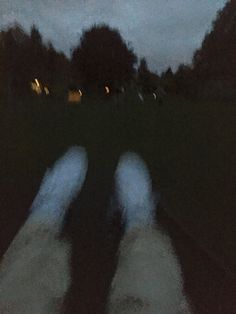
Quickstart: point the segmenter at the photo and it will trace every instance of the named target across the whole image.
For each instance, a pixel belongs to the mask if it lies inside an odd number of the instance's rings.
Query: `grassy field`
[[[139,153],[147,163],[152,175],[154,187],[161,192],[161,205],[197,243],[206,250],[226,268],[233,268],[236,264],[236,233],[235,229],[236,215],[236,126],[236,104],[184,100],[180,98],[167,98],[161,107],[151,98],[142,103],[130,95],[119,104],[108,100],[85,99],[80,105],[68,106],[53,101],[45,102],[41,100],[21,103],[17,101],[7,109],[2,110],[0,121],[1,139],[1,200],[0,225],[1,253],[3,253],[12,238],[27,215],[27,211],[36,193],[45,170],[71,145],[82,145],[87,149],[89,161],[89,184],[86,189],[93,195],[94,186],[99,182],[99,191],[106,191],[107,199],[112,190],[112,178],[119,158],[123,151],[132,150]]]

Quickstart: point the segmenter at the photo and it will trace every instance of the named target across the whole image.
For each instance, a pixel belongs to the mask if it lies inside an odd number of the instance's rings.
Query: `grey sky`
[[[118,28],[125,40],[131,43],[135,51],[139,57],[145,56],[151,69],[159,72],[170,65],[175,69],[179,63],[185,62],[186,63],[190,62],[195,49],[199,47],[206,31],[210,29],[212,21],[216,17],[216,12],[224,6],[227,0],[108,0],[0,0],[0,28],[17,21],[28,31],[33,23],[37,25],[45,40],[51,40],[56,48],[63,51],[69,55],[71,47],[77,44],[82,30],[95,23],[105,22],[114,27]]]

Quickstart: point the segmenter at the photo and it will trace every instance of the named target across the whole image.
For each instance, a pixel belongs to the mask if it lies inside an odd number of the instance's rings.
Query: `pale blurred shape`
[[[31,85],[31,89],[37,94],[40,95],[42,93],[42,89],[38,81],[37,82],[35,81],[36,82],[31,82],[30,85]]]
[[[64,240],[59,236],[63,226],[65,215],[69,205],[77,196],[83,185],[86,175],[88,163],[87,156],[85,149],[81,147],[73,146],[54,164],[53,168],[47,170],[40,187],[37,195],[31,207],[29,217],[16,236],[1,261],[0,270],[0,313],[23,314],[55,314],[60,313],[63,300],[71,283],[70,264],[71,246],[69,242]]]
[[[49,95],[50,93],[48,87],[45,86],[44,89],[46,95]]]
[[[81,102],[82,97],[82,93],[80,89],[79,91],[69,91],[68,94],[68,102],[73,103],[77,103]]]
[[[108,86],[105,86],[106,95],[107,94],[111,93],[110,92],[110,90]]]
[[[85,179],[88,165],[87,155],[85,149],[81,147],[73,146],[58,160],[57,160],[52,169],[48,169],[45,174],[36,198],[34,200],[30,210],[30,215],[26,223],[33,223],[53,226],[53,232],[55,233],[61,230],[62,224],[66,210],[73,199],[75,198],[82,187]]]
[[[36,85],[39,87],[40,86],[39,82],[37,78],[35,78]]]
[[[151,179],[146,163],[142,160],[140,156],[135,153],[131,152],[126,152],[120,159],[118,165],[115,175],[116,179],[116,190],[119,202],[122,210],[122,214],[125,225],[127,230],[136,226],[142,226],[151,225],[154,221],[155,200],[152,191],[152,184]]]

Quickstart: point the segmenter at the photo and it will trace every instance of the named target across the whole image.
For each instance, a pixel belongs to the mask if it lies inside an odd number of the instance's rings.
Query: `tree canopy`
[[[95,25],[83,32],[79,44],[72,52],[72,71],[74,78],[81,82],[86,87],[98,87],[106,84],[113,86],[122,82],[132,80],[135,69],[134,71],[134,66],[137,61],[136,56],[131,48],[125,42],[122,38],[118,30],[111,28],[104,24],[100,25]]]
[[[63,54],[56,52],[51,43],[45,44],[43,42],[42,37],[35,25],[33,25],[29,34],[26,33],[20,25],[16,24],[0,32],[0,94],[5,97],[20,96],[26,96],[31,94],[30,86],[30,82],[36,78],[45,85],[52,91],[61,90],[67,83],[69,71],[69,61]]]
[[[154,92],[158,87],[160,83],[160,79],[158,75],[150,71],[148,67],[147,62],[145,58],[141,58],[138,69],[138,83],[144,92]]]
[[[236,51],[236,0],[232,0],[227,2],[224,8],[218,12],[217,17],[213,23],[211,32],[207,33],[203,41],[200,49],[195,52],[193,60],[193,64],[197,75],[206,79],[222,79],[234,81],[236,82],[236,57],[235,59]]]
[[[236,57],[236,0],[230,0],[225,4],[224,8],[218,11],[216,18],[213,22],[211,30],[207,32],[202,42],[201,46],[194,54],[191,66],[187,65],[181,64],[174,75],[164,73],[162,77],[162,82],[174,82],[174,92],[194,96],[199,95],[200,97],[213,98],[218,98],[231,99],[236,97]]]

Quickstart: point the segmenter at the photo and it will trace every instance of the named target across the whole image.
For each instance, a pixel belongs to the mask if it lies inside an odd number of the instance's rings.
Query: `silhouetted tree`
[[[162,73],[161,78],[161,83],[167,93],[176,93],[176,84],[173,72],[170,66],[166,71]]]
[[[148,76],[149,72],[149,71],[146,59],[145,58],[141,58],[140,63],[138,69],[138,78],[141,84],[144,83]]]
[[[236,0],[232,0],[227,2],[224,8],[218,12],[217,16],[212,25],[212,30],[208,33],[206,35],[202,43],[201,48],[196,51],[193,58],[194,75],[198,81],[198,89],[201,90],[208,89],[208,93],[211,90],[217,93],[226,89],[232,89],[236,88],[236,57],[235,59],[236,51]]]
[[[134,70],[134,66],[137,60],[137,59],[133,51],[123,40],[118,30],[113,29],[106,25],[95,25],[83,32],[78,47],[75,48],[72,53],[72,70],[74,78],[78,80],[86,87],[95,87],[103,86],[106,84],[110,86],[118,85],[125,81],[129,81],[133,78]]]
[[[46,50],[45,60],[45,64],[47,71],[45,77],[46,75],[46,80],[48,85],[52,86],[53,85],[56,78],[57,66],[56,62],[57,57],[57,53],[54,48],[51,42],[49,42],[47,47]]]
[[[23,33],[21,39],[21,35],[22,30],[18,25],[14,25],[11,29],[7,29],[6,31],[1,32],[1,73],[2,71],[1,79],[1,83],[4,87],[4,93],[9,99],[11,92],[15,87],[17,85],[17,81],[16,77],[17,67],[19,63],[18,57],[19,49],[23,36]]]
[[[29,94],[29,83],[35,71],[35,56],[37,55],[38,47],[35,47],[33,52],[32,45],[33,41],[29,35],[27,35],[20,25],[16,24],[12,27],[10,27],[6,30],[1,32],[1,36],[2,42],[0,54],[1,56],[1,67],[3,70],[3,74],[5,85],[6,85],[4,89],[7,94],[9,100],[13,96],[21,96],[28,92]],[[37,66],[42,68],[42,62]],[[38,46],[42,45],[41,41]]]
[[[41,80],[43,75],[44,69],[43,65],[45,56],[44,53],[45,47],[43,46],[42,37],[35,25],[33,25],[31,29],[30,36],[29,46],[28,49],[28,61],[30,65],[32,71],[32,75],[33,77],[37,77]]]
[[[138,69],[138,86],[139,84],[141,88],[144,93],[154,92],[159,86],[160,84],[160,79],[158,75],[150,71],[149,69],[145,58],[140,59],[140,63]]]
[[[50,42],[46,50],[45,63],[45,81],[51,90],[53,94],[58,96],[63,95],[67,89],[67,86],[69,81],[69,77],[70,63],[69,61],[63,53],[58,53],[54,48]]]
[[[44,85],[46,84],[53,93],[54,94],[60,94],[63,89],[66,89],[67,83],[69,80],[69,60],[61,53],[56,52],[52,45],[53,44],[44,45],[41,34],[34,25],[32,28],[29,36],[20,25],[16,24],[1,32],[0,33],[0,93],[2,97],[7,97],[14,100],[15,96],[23,97],[31,95],[30,82],[36,78]]]
[[[183,64],[180,64],[174,76],[176,89],[176,94],[181,94],[185,96],[192,96],[195,92],[195,80],[193,74],[193,72],[191,66]]]

